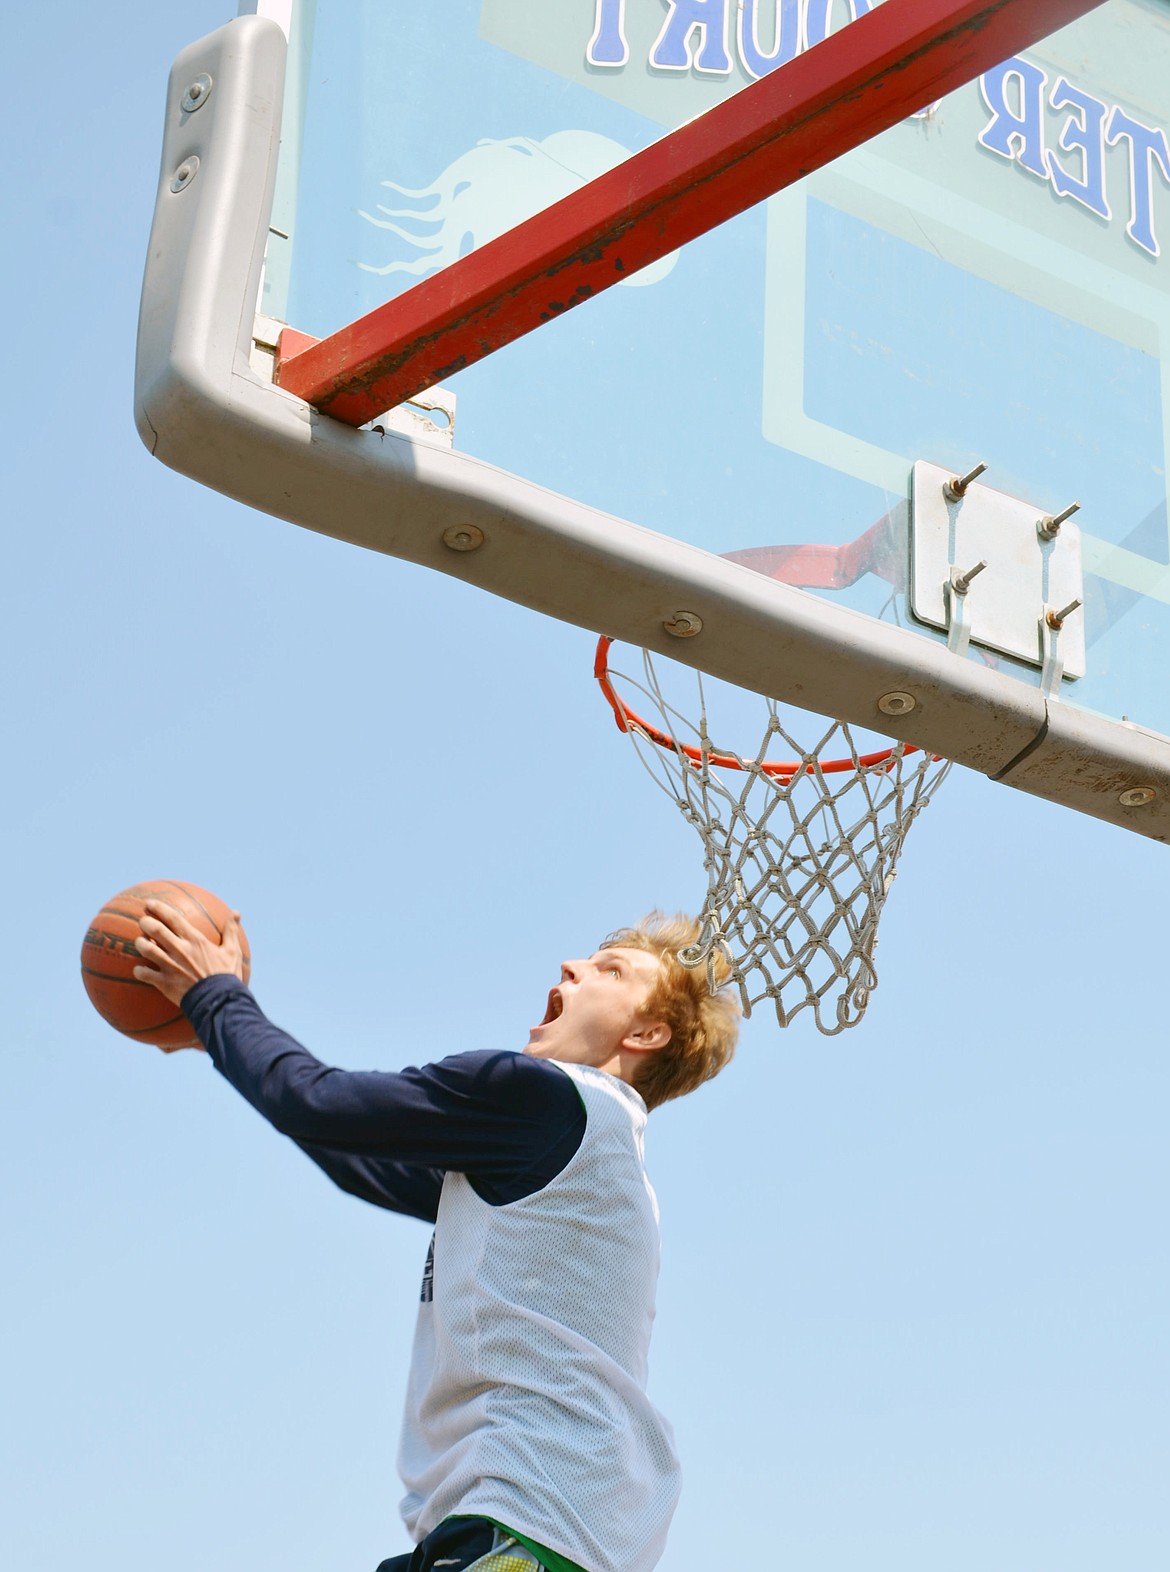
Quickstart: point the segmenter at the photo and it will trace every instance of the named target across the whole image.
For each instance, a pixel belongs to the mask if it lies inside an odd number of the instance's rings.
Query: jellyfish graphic
[[[387,179],[380,184],[408,205],[377,205],[375,213],[359,210],[360,217],[378,229],[398,237],[411,251],[379,265],[359,260],[357,266],[364,271],[384,276],[398,273],[421,276],[440,269],[625,160],[630,150],[608,137],[581,129],[556,132],[540,142],[526,137],[483,139],[453,162],[428,186],[414,190]],[[642,286],[660,281],[675,267],[677,251],[622,280],[623,285]]]

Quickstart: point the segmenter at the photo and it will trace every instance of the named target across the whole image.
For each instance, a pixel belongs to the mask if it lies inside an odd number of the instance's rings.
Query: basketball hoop
[[[610,670],[611,639],[602,637],[597,648],[594,673],[620,727],[632,740],[643,764],[702,838],[707,885],[698,941],[678,956],[686,967],[706,966],[711,987],[716,987],[716,956],[726,959],[747,1017],[762,1000],[771,1000],[782,1027],[810,1006],[820,1031],[830,1036],[860,1022],[878,980],[874,960],[878,923],[909,827],[950,769],[949,762],[902,742],[862,753],[846,723],[831,720],[811,748],[797,743],[781,721],[778,700],[766,699],[762,737],[753,757],[713,743],[709,732],[707,695],[702,674],[695,672],[699,720],[690,722],[665,695],[649,651],[642,651],[643,678]],[[659,718],[646,721],[621,694],[615,683],[636,691]],[[783,761],[768,757],[779,743],[791,756]]]

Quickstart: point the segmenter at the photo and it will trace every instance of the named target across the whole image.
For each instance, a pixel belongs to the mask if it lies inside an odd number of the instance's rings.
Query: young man
[[[669,1427],[646,1398],[647,1365],[659,1255],[657,1205],[643,1165],[646,1110],[713,1077],[732,1055],[737,1026],[735,1003],[699,969],[680,966],[676,953],[696,938],[696,923],[657,917],[614,935],[587,959],[567,961],[523,1053],[475,1051],[399,1073],[348,1072],[326,1067],[266,1018],[242,981],[238,913],[218,944],[201,936],[174,908],[152,900],[143,919],[136,976],[182,1006],[216,1067],[249,1102],[350,1194],[435,1224],[423,1281],[399,1459],[406,1495],[401,1508],[416,1551],[381,1563],[380,1572],[524,1572],[650,1572],[659,1559],[678,1494],[678,1467]]]

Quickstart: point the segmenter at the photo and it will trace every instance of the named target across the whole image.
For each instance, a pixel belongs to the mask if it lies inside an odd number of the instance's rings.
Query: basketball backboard
[[[724,677],[909,739],[1021,787],[1160,839],[1170,838],[1170,528],[1167,515],[1170,307],[1162,250],[1170,236],[1170,2],[1109,0],[784,190],[447,380],[443,389],[355,432],[272,385],[281,324],[321,340],[652,145],[720,102],[866,19],[870,0],[446,0],[439,19],[431,0],[258,0],[243,8],[274,24],[205,65],[195,45],[175,68],[172,98],[204,74],[209,96],[169,120],[140,358],[140,427],[161,458],[258,506],[371,547],[411,557],[587,627],[655,647]],[[162,268],[203,245],[198,298],[254,288],[260,255],[255,234],[232,263],[205,230],[229,206],[241,238],[260,210],[267,248],[255,328],[239,299],[223,330],[252,341],[218,401],[256,434],[200,442],[170,419],[159,346],[198,310],[160,306]],[[271,163],[252,90],[233,151],[179,182],[199,137],[222,136],[233,98],[234,48],[253,74],[284,72],[279,159]],[[174,211],[199,180],[204,216]],[[890,691],[913,695],[908,713],[877,708]]]

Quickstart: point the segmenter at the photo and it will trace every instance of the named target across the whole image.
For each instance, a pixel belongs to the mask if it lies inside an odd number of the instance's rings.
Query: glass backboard
[[[941,642],[949,634],[942,585],[914,586],[934,565],[914,559],[911,472],[920,463],[960,475],[987,464],[969,494],[973,510],[984,487],[1049,518],[1080,502],[1060,537],[1080,594],[1071,614],[1081,646],[1056,685],[1064,703],[1170,732],[1170,547],[1166,501],[1168,296],[1161,245],[1170,232],[1170,7],[1158,0],[1114,0],[795,186],[457,377],[456,446],[593,506],[777,575]],[[870,9],[866,0],[445,0],[440,26],[430,0],[298,0],[278,6],[290,30],[290,74],[262,310],[322,337],[579,186]],[[980,627],[995,594],[995,562],[971,589],[968,655],[1035,686],[1045,681],[1043,639],[1025,610],[1022,649]],[[772,549],[795,544],[844,549],[799,557]]]
[[[356,544],[427,565],[587,629],[652,649],[746,689],[889,736],[1153,838],[1170,841],[1170,718],[1161,680],[1170,562],[1166,511],[1162,256],[1170,162],[1161,106],[1170,55],[1170,0],[882,0],[447,0],[440,13],[422,0],[254,0],[251,11],[183,50],[170,73],[159,185],[139,322],[135,416],[144,442],[165,463],[252,506]],[[690,189],[710,190],[713,125],[750,126],[752,181],[738,163],[724,184],[757,203],[679,248],[675,228],[653,256],[626,234],[645,192],[691,224]],[[402,364],[385,319],[404,319],[435,365],[462,368],[441,391],[367,375],[352,357],[372,313],[382,362]],[[476,360],[483,283],[499,290],[500,262],[538,273],[525,335]],[[471,335],[466,353],[436,329],[434,303]],[[572,235],[560,253],[524,251],[531,233]],[[354,377],[371,396],[338,404]],[[593,253],[598,206],[609,237]]]

